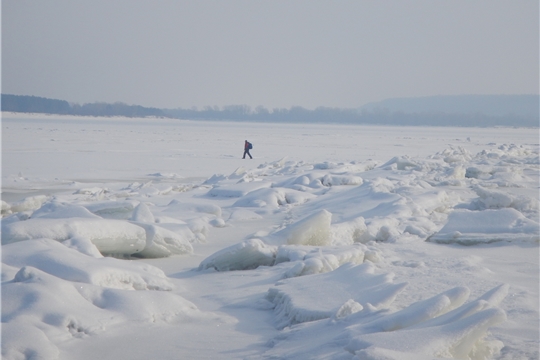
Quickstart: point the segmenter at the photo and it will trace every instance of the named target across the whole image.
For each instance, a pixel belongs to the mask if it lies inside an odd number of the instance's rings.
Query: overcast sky
[[[127,103],[164,108],[241,104],[271,108],[297,106],[312,108],[320,106],[351,108],[392,97],[473,94],[539,94],[539,3],[535,0],[362,1],[272,0],[266,1],[244,0],[213,1],[149,0],[2,0],[2,93],[48,97],[83,103],[99,101]]]

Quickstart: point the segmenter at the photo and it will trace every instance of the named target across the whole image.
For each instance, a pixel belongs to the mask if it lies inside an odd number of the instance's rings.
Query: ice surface
[[[539,148],[537,130],[512,128],[423,128],[276,124],[133,119],[61,118],[11,115],[3,119],[2,224],[2,357],[8,359],[182,358],[393,359],[538,359],[538,213]],[[237,135],[260,140],[252,161],[241,160]]]

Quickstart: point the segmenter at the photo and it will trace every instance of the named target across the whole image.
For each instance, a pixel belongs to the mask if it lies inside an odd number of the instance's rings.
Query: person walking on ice
[[[250,159],[252,159],[252,157],[249,151],[253,147],[251,143],[246,140],[245,139],[244,151],[243,158],[241,159],[245,159],[246,154],[249,155]]]

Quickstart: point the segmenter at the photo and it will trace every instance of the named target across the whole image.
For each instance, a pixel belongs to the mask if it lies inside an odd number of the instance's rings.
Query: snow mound
[[[170,322],[201,316],[194,304],[175,294],[150,291],[131,291],[107,288],[65,280],[30,266],[26,266],[20,269],[13,280],[2,284],[3,299],[2,304],[2,357],[8,359],[58,359],[59,351],[55,344],[73,339],[83,339],[104,332],[112,325],[128,324],[136,321],[151,324],[158,322]]]
[[[502,208],[504,209],[476,211],[464,210],[456,210],[449,215],[448,221],[440,231],[428,238],[428,241],[439,243],[456,243],[464,245],[472,245],[482,243],[488,243],[500,241],[529,241],[538,242],[540,238],[538,223],[525,217],[519,212],[512,208]]]
[[[342,307],[351,299],[362,306],[356,306],[356,310],[367,306],[381,309],[390,305],[398,294],[406,287],[407,283],[393,284],[393,274],[375,275],[373,265],[367,263],[360,265],[346,264],[331,272],[322,274],[297,277],[280,281],[276,286],[269,289],[266,297],[274,306],[275,326],[280,329],[299,323],[308,322],[331,317],[337,313],[344,313]]]

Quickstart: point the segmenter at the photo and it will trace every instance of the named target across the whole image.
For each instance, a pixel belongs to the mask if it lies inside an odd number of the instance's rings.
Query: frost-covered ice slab
[[[52,202],[45,203],[38,209],[32,213],[31,218],[47,218],[51,219],[74,218],[87,218],[100,219],[101,217],[92,213],[86,208],[82,206],[73,204],[59,202],[55,201],[50,201]]]
[[[234,203],[232,207],[251,207],[262,208],[266,207],[276,209],[280,206],[289,205],[297,205],[302,204],[315,197],[314,195],[305,192],[284,188],[263,188],[251,192],[243,196]]]
[[[487,189],[479,185],[472,187],[479,197],[471,202],[472,208],[470,209],[478,210],[493,209],[512,208],[517,210],[530,219],[538,219],[539,209],[539,201],[537,198],[529,196],[518,196],[496,189]]]
[[[368,263],[360,265],[355,265],[348,263],[331,272],[315,275],[311,275],[283,280],[268,290],[267,298],[274,306],[275,321],[278,328],[282,328],[299,323],[307,322],[331,317],[343,311],[353,312],[362,310],[364,306],[379,308],[384,308],[391,304],[397,295],[406,287],[406,283],[393,284],[393,274],[386,274],[374,275],[374,266]]]
[[[255,269],[260,266],[272,266],[286,262],[295,263],[283,273],[285,278],[316,274],[332,271],[346,263],[361,264],[366,259],[372,262],[380,261],[378,252],[362,244],[357,244],[337,247],[323,246],[319,247],[307,246],[283,245],[279,246],[269,245],[260,239],[249,239],[221,250],[208,257],[200,263],[199,270],[212,269],[219,271],[244,270]]]
[[[276,246],[269,245],[258,239],[249,239],[238,244],[228,247],[217,252],[202,261],[199,266],[199,270],[209,269],[213,268],[218,271],[245,270],[254,269],[260,266],[270,266],[274,264],[275,256],[277,250]]]
[[[146,230],[146,245],[143,250],[133,255],[138,257],[151,258],[167,257],[172,255],[189,254],[193,253],[193,247],[189,241],[195,239],[195,235],[191,232],[187,226],[184,227],[184,232],[181,234],[156,225],[144,223],[134,223]]]
[[[31,266],[64,280],[91,284],[103,287],[134,290],[171,290],[174,286],[160,269],[147,264],[104,257],[92,257],[70,248],[54,240],[40,239],[14,243],[2,246],[2,262],[13,267]]]
[[[88,209],[88,210],[97,215],[104,218],[123,219],[127,219],[132,213],[135,208],[138,204],[138,201],[128,200],[123,201],[102,201],[90,202],[83,205]]]
[[[90,240],[98,249],[102,254],[119,255],[130,255],[138,252],[144,249],[146,242],[146,234],[144,229],[140,227],[129,223],[125,221],[96,218],[61,218],[57,219],[45,218],[37,218],[7,223],[2,222],[2,244],[7,244],[20,241],[45,238],[60,241],[65,241],[74,238],[82,238]]]
[[[377,262],[380,258],[378,252],[362,244],[358,243],[353,245],[326,247],[296,246],[285,245],[278,247],[275,263],[278,264],[284,262],[295,262],[294,266],[285,272],[285,277],[294,277],[322,273],[332,271],[346,263],[357,264],[361,264],[366,260],[373,262]]]
[[[481,243],[489,243],[499,241],[528,241],[539,242],[539,224],[536,222],[525,217],[517,210],[510,208],[478,211],[460,210],[456,210],[449,215],[447,224],[437,233],[428,238],[428,241],[440,243],[457,243],[465,245],[471,245]]]
[[[324,209],[318,211],[275,233],[268,236],[265,241],[272,244],[279,245],[287,244],[290,245],[310,245],[314,246],[321,245],[330,245],[331,239],[331,224],[332,214]]]
[[[389,333],[382,336],[378,334],[368,334],[347,347],[360,359],[413,360],[423,359],[427,360],[435,358],[466,359],[487,359],[500,352],[503,345],[497,341],[477,345],[478,350],[474,349],[478,339],[484,336],[488,329],[506,320],[506,314],[501,309],[488,309],[464,319],[448,325],[434,328],[414,329]],[[472,352],[473,356],[468,355]]]
[[[214,197],[229,197],[238,198],[243,196],[253,191],[264,188],[270,188],[272,184],[271,182],[255,181],[257,182],[245,182],[233,184],[217,185],[212,188],[207,194]]]
[[[199,270],[213,268],[219,271],[242,270],[254,269],[260,266],[272,266],[284,262],[296,262],[294,266],[285,272],[285,277],[294,277],[331,271],[348,262],[356,264],[362,263],[365,258],[373,262],[377,262],[379,258],[378,253],[363,244],[354,242],[365,227],[362,219],[336,225],[331,225],[332,214],[325,210],[320,210],[280,230],[261,239],[257,238],[250,239],[223,249],[213,254],[201,262]],[[333,239],[342,246],[331,246]]]

